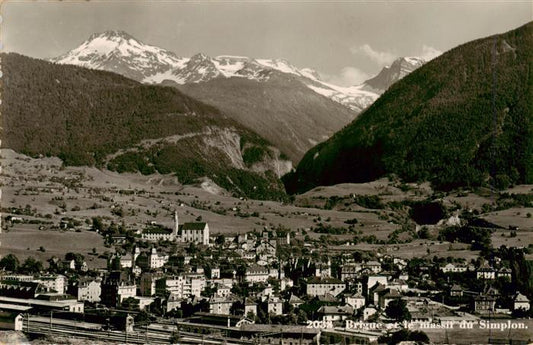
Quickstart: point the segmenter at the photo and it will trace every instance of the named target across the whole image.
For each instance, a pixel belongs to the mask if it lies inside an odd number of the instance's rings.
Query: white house
[[[120,303],[122,303],[125,299],[136,296],[136,285],[134,284],[129,284],[121,283],[117,288],[117,296]]]
[[[156,281],[156,293],[161,295],[167,292],[173,294],[178,298],[186,298],[195,296],[199,298],[206,285],[206,280],[203,274],[192,273],[180,274],[182,275],[161,278]]]
[[[365,297],[360,294],[356,294],[354,295],[350,294],[350,295],[345,296],[345,303],[349,305],[355,309],[358,309],[364,306],[365,306],[366,301]]]
[[[275,296],[272,296],[268,299],[267,304],[267,310],[269,314],[271,313],[275,315],[280,315],[284,314],[282,309],[283,305],[282,301],[279,297]]]
[[[335,297],[345,290],[347,284],[335,278],[325,278],[311,277],[307,282],[306,291],[307,295],[312,296],[323,296],[329,294]]]
[[[515,310],[522,309],[528,311],[526,310],[530,310],[530,302],[528,298],[524,295],[520,293],[519,293],[514,297],[513,302],[513,309]]]
[[[379,284],[387,286],[388,284],[388,280],[386,276],[376,275],[370,275],[372,276],[368,276],[367,286],[368,290],[369,290],[379,283]]]
[[[245,280],[249,283],[258,283],[265,282],[269,279],[270,275],[270,272],[268,268],[257,265],[254,265],[248,268],[247,269],[245,275]]]
[[[168,261],[170,256],[166,255],[162,255],[158,254],[156,248],[152,248],[151,252],[148,257],[148,261],[150,269],[155,269],[163,267]]]
[[[67,278],[64,276],[59,274],[57,275],[44,275],[32,281],[42,284],[48,291],[54,291],[61,294],[65,293],[67,285]]]
[[[488,280],[492,280],[496,279],[496,271],[491,267],[485,263],[482,266],[477,269],[476,274],[477,279]]]
[[[174,239],[174,232],[170,229],[155,227],[153,228],[145,229],[141,234],[141,238],[144,240],[156,242],[160,240],[165,240],[170,241]]]
[[[323,306],[318,309],[318,313],[323,316],[322,320],[327,322],[330,321],[334,322],[335,321],[344,321],[349,317],[353,315],[354,311],[352,307],[348,305],[343,306]]]
[[[87,278],[85,279],[80,279],[77,285],[77,299],[80,301],[96,302],[100,302],[101,288],[101,282],[102,282],[101,278]]]
[[[212,268],[211,271],[211,279],[219,279],[220,277],[220,268]]]
[[[362,267],[360,263],[354,263],[352,264],[347,264],[342,266],[341,269],[341,280],[345,281],[349,279],[355,279],[358,277],[360,270],[361,272]]]
[[[367,320],[373,315],[377,313],[377,309],[376,308],[372,306],[367,306],[369,307],[364,308],[363,313],[363,320]]]
[[[377,274],[377,273],[381,272],[382,268],[380,263],[376,261],[369,261],[363,264],[363,268],[366,268]]]
[[[467,270],[467,266],[458,264],[449,263],[442,267],[441,266],[441,271],[444,273],[459,273],[466,272]]]
[[[226,297],[230,295],[231,293],[231,288],[227,286],[223,285],[220,285],[217,287],[216,294],[219,297]]]

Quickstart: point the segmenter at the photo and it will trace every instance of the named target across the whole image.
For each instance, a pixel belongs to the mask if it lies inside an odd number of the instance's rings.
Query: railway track
[[[196,345],[200,344],[211,345],[221,344],[234,345],[239,345],[254,344],[250,341],[230,338],[225,338],[220,336],[204,335],[196,333],[183,331],[179,331],[175,325],[152,324],[147,326],[141,326],[134,328],[133,332],[129,332],[114,330],[103,330],[101,324],[96,324],[55,318],[51,321],[49,317],[34,316],[24,317],[22,332],[44,335],[63,336],[108,341],[113,341],[121,343],[138,344],[169,344],[173,336],[177,335],[179,345]]]

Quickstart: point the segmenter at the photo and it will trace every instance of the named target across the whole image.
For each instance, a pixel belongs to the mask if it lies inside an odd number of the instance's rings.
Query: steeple
[[[178,238],[179,223],[178,214],[177,210],[175,210],[174,217],[174,221],[173,238],[175,240],[179,239]]]

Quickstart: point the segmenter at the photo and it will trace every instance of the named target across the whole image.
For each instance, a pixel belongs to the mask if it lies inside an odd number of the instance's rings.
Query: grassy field
[[[332,250],[355,251],[368,251],[382,254],[386,254],[405,259],[422,258],[444,257],[463,258],[467,260],[475,259],[479,255],[479,251],[474,251],[470,250],[468,245],[459,243],[451,243],[443,241],[415,240],[409,243],[389,245],[387,245],[360,243],[356,245],[348,246],[333,246]]]
[[[71,252],[80,253],[85,256],[85,260],[90,268],[106,267],[106,259],[99,259],[96,255],[92,255],[94,247],[97,253],[101,254],[110,249],[104,247],[102,237],[98,234],[94,232],[84,231],[79,232],[71,231],[65,231],[39,230],[36,225],[17,224],[2,233],[1,238],[0,255],[15,254],[22,261],[27,257],[31,256],[44,262],[53,256],[63,259],[66,253]],[[44,248],[44,252],[40,250],[40,246]]]
[[[318,225],[345,228],[347,220],[358,219],[351,234],[327,236],[333,240],[346,243],[353,240],[353,230],[361,237],[373,235],[379,240],[387,241],[391,233],[400,229],[401,223],[408,215],[405,210],[369,209],[358,204],[354,196],[377,197],[382,204],[407,200],[425,200],[434,193],[428,184],[402,184],[384,179],[362,184],[346,184],[317,188],[296,197],[292,204],[237,198],[207,182],[183,186],[171,175],[118,174],[110,171],[84,167],[64,167],[58,158],[31,158],[3,149],[1,155],[3,160],[2,183],[2,202],[3,216],[16,215],[28,220],[49,222],[40,231],[38,225],[17,225],[0,235],[0,254],[12,253],[25,257],[30,255],[43,259],[69,251],[79,251],[85,255],[95,247],[99,254],[106,250],[99,235],[85,230],[93,217],[102,217],[106,223],[114,222],[132,230],[142,230],[150,221],[170,227],[173,225],[173,212],[178,209],[180,223],[198,220],[208,221],[212,234],[234,234],[269,228],[282,228],[296,231],[303,240],[303,233],[317,240],[322,234],[308,231]],[[406,258],[417,257],[450,256],[471,259],[479,254],[469,250],[467,245],[455,244],[433,240],[416,240],[409,243],[380,245],[361,242],[354,246],[331,246],[336,250],[361,250],[387,253]],[[494,244],[526,246],[532,242],[533,221],[526,216],[532,208],[516,208],[482,215],[488,220],[505,228],[495,232],[492,237]],[[441,200],[448,207],[457,206],[480,211],[483,205],[495,201],[491,196],[480,196],[469,192],[444,196]],[[81,232],[61,232],[56,229],[65,216],[81,222]],[[520,226],[515,237],[510,237],[509,225]],[[518,186],[516,192],[531,192],[531,186]],[[438,232],[439,226],[428,226],[435,236]],[[330,198],[342,200],[329,207]],[[101,264],[92,255],[95,264]],[[38,250],[43,245],[45,252]]]

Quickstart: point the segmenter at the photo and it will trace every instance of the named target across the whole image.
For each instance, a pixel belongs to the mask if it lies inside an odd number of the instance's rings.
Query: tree
[[[392,301],[386,306],[385,312],[387,316],[396,320],[400,322],[405,320],[409,320],[411,319],[411,315],[409,311],[406,306],[406,302],[401,299],[397,299]]]
[[[134,320],[136,324],[149,323],[150,319],[150,315],[144,310],[142,310],[136,315]]]
[[[1,268],[7,271],[15,272],[18,270],[20,263],[18,259],[15,255],[11,254],[6,255],[8,256],[3,257],[0,261],[0,268]]]
[[[422,229],[418,232],[418,237],[421,239],[429,239],[430,237],[430,233],[428,228],[424,226],[424,227],[420,228]]]
[[[92,220],[92,228],[94,231],[98,231],[101,232],[104,228],[104,224],[103,226],[102,219],[99,217],[93,217]]]
[[[297,315],[297,323],[300,324],[304,324],[308,319],[306,312],[302,310],[298,310]]]
[[[21,267],[21,271],[24,273],[38,273],[42,271],[43,269],[43,264],[39,261],[35,259],[32,257],[28,257],[23,263]]]
[[[225,239],[224,235],[218,235],[215,240],[215,243],[218,245],[223,245],[225,241]]]
[[[83,255],[79,253],[68,252],[65,256],[65,259],[71,261],[69,260],[74,260],[76,264],[76,266],[80,266],[83,264],[84,260],[84,255]]]

